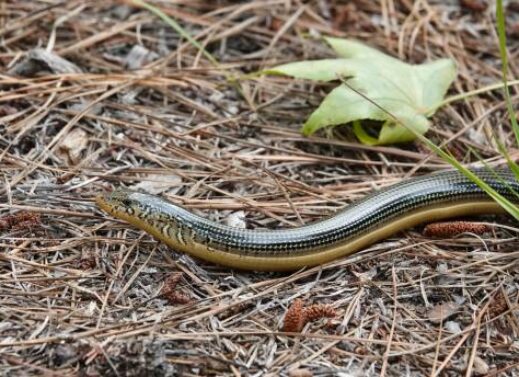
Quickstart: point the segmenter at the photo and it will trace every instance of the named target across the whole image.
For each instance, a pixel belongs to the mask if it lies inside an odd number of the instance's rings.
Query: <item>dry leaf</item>
[[[88,142],[88,137],[86,132],[80,128],[73,128],[67,135],[58,145],[57,154],[62,160],[70,162],[75,165],[79,162],[81,157],[81,153],[86,146]]]
[[[57,74],[78,73],[82,73],[81,69],[74,64],[52,52],[50,52],[40,48],[37,48],[30,51],[24,59],[9,70],[9,74],[17,75],[27,77],[32,77],[42,71],[50,71]]]
[[[481,131],[479,131],[471,128],[467,131],[467,135],[470,140],[476,143],[478,143],[484,145],[487,143],[487,139],[485,134]]]
[[[295,368],[297,369],[292,369],[288,371],[288,376],[291,377],[312,377],[313,375],[313,374],[310,370],[302,368]]]
[[[352,271],[353,274],[358,278],[359,282],[359,283],[364,284],[371,282],[378,272],[378,271],[377,267],[374,267],[369,270],[359,273]]]
[[[466,10],[476,13],[481,13],[485,11],[488,7],[488,3],[484,0],[460,0],[460,6]]]
[[[124,65],[129,69],[133,70],[141,68],[144,65],[157,59],[160,56],[154,52],[149,50],[143,46],[139,45],[134,45],[126,57],[124,61]]]
[[[487,375],[490,369],[489,365],[482,359],[480,357],[476,356],[474,360],[473,366],[473,370],[476,375]]]
[[[167,175],[163,174],[151,174],[147,176],[139,183],[130,187],[132,190],[141,191],[156,195],[167,191],[173,188],[177,188],[182,181],[182,180],[179,176],[171,174]]]
[[[453,315],[459,309],[459,305],[453,302],[448,302],[446,303],[438,304],[428,311],[427,316],[430,321],[435,323],[439,323],[443,321]]]

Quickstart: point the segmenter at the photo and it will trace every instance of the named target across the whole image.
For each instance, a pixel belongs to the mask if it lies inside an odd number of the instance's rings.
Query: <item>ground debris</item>
[[[32,77],[43,70],[50,71],[57,74],[78,73],[82,72],[79,67],[67,60],[52,52],[39,48],[30,50],[25,59],[10,68],[8,72],[11,75],[16,75],[28,77]]]

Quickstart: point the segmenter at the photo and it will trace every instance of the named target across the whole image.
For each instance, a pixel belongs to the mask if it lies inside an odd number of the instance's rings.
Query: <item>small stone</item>
[[[444,326],[447,331],[454,333],[454,334],[459,333],[462,331],[460,326],[458,322],[454,321],[447,321]]]

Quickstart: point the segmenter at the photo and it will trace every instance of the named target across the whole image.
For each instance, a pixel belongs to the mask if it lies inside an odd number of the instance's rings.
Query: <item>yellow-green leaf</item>
[[[297,62],[281,65],[265,71],[265,73],[288,75],[293,77],[319,81],[345,80],[348,85],[341,84],[330,92],[305,123],[302,130],[305,135],[309,135],[324,127],[361,121],[366,119],[380,121],[383,126],[377,139],[366,134],[359,122],[354,128],[355,133],[361,142],[374,145],[407,142],[416,139],[414,134],[395,122],[388,112],[421,134],[425,133],[430,125],[427,117],[432,115],[442,100],[456,73],[455,63],[449,59],[443,59],[419,65],[408,64],[356,41],[337,38],[325,38],[327,42],[341,58]]]

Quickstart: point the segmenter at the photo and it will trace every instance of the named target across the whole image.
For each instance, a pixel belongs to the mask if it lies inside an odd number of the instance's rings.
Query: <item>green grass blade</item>
[[[507,84],[508,64],[506,41],[506,35],[505,18],[502,0],[497,0],[496,5],[496,13],[497,29],[499,41],[499,46],[502,65],[502,78],[504,85],[505,99],[510,119],[517,143],[519,146],[519,125],[518,125],[510,95],[509,88]]]
[[[506,147],[500,142],[502,141],[497,140],[497,145],[500,152],[505,158],[507,161],[507,163],[510,168],[515,175],[518,180],[519,178],[519,166],[516,162],[511,159],[511,157],[506,149]]]
[[[209,52],[207,52],[201,44],[197,41],[185,30],[173,19],[166,14],[158,8],[144,1],[140,0],[133,0],[133,3],[148,10],[153,13],[159,17],[183,37],[188,40],[191,44],[201,51],[206,58],[213,64],[218,67],[219,63]]]
[[[490,92],[498,89],[502,89],[508,87],[519,85],[519,80],[514,80],[512,81],[504,82],[500,82],[492,84],[479,88],[447,97],[442,101],[435,107],[428,110],[425,114],[432,114],[438,109],[450,103],[462,100],[481,94]]]
[[[482,189],[505,210],[516,219],[519,220],[519,209],[513,203],[493,189],[493,188],[481,179],[473,172],[465,167],[458,161],[423,135],[415,131],[413,127],[410,127],[404,122],[369,98],[363,93],[354,88],[345,80],[341,80],[343,84],[356,93],[390,116],[397,122],[414,134],[419,139],[438,155],[458,170]]]
[[[468,178],[478,185],[482,189],[516,219],[519,220],[519,209],[511,202],[496,191],[489,185],[481,179],[472,171],[463,166],[462,164],[424,136],[420,134],[420,139],[431,149],[446,161],[448,162]]]
[[[480,160],[487,170],[489,172],[493,174],[494,178],[506,187],[507,187],[510,192],[513,193],[514,196],[519,199],[519,192],[515,191],[502,177],[498,175],[494,169],[479,155],[476,151],[469,147],[471,152],[472,153]],[[517,177],[516,173],[515,173],[513,168],[509,165],[510,168],[516,177]],[[500,144],[501,145],[498,140],[498,149]],[[504,152],[507,154],[506,150]]]

